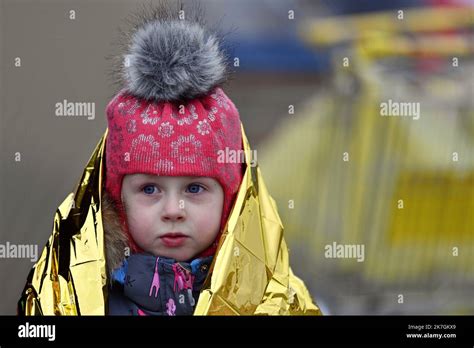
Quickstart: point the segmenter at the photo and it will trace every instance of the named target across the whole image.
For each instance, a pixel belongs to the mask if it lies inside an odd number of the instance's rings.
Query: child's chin
[[[189,253],[190,252],[176,251],[152,251],[151,253],[156,257],[160,257],[172,259],[176,260],[178,262],[184,262],[189,260],[192,259],[193,254]]]

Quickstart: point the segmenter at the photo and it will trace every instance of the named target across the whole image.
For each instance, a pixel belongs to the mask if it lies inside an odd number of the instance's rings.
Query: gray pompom
[[[123,75],[128,92],[140,97],[147,99],[172,101],[190,99],[206,94],[214,87],[226,81],[226,56],[221,50],[217,36],[208,31],[197,21],[192,21],[176,19],[164,19],[156,18],[136,27],[136,32],[132,35],[128,52],[125,57],[123,67]]]

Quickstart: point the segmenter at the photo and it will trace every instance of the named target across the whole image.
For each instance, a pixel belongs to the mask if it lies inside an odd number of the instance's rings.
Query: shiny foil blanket
[[[302,281],[294,275],[289,265],[288,249],[283,234],[283,227],[274,201],[269,194],[257,165],[251,166],[251,150],[242,127],[246,167],[238,194],[195,308],[194,315],[321,315],[320,311]],[[69,195],[56,211],[52,233],[39,259],[30,272],[18,305],[18,315],[106,315],[108,290],[101,206],[101,198],[105,168],[105,147],[106,131],[94,151],[74,192]]]

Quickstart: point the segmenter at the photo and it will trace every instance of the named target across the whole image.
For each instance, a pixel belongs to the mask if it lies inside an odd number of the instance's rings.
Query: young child
[[[92,155],[76,191],[58,208],[53,233],[39,260],[31,271],[18,308],[19,314],[32,315],[44,314],[67,315],[91,314],[126,315],[193,315],[320,314],[302,281],[293,275],[288,263],[288,252],[274,202],[267,192],[258,168],[250,157],[250,149],[235,106],[220,87],[226,79],[226,58],[216,34],[205,28],[200,20],[178,19],[178,13],[160,11],[135,27],[123,65],[124,87],[107,106],[108,130]]]

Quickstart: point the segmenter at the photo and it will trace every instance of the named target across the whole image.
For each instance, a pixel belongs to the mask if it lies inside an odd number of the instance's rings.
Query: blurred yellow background
[[[301,27],[301,33],[311,45],[331,47],[333,73],[296,116],[289,115],[276,132],[259,147],[262,168],[270,190],[277,199],[289,244],[294,249],[290,255],[311,275],[305,278],[314,292],[321,294],[323,311],[332,314],[458,314],[474,312],[472,293],[474,289],[474,78],[472,25],[474,19],[472,8],[423,8],[412,10],[393,11],[310,20]],[[360,263],[354,258],[330,259],[325,254],[325,247],[334,243],[345,245],[364,245],[366,258]],[[400,115],[400,110],[393,109],[392,116],[385,116],[381,109],[389,104],[412,103],[411,114]]]

